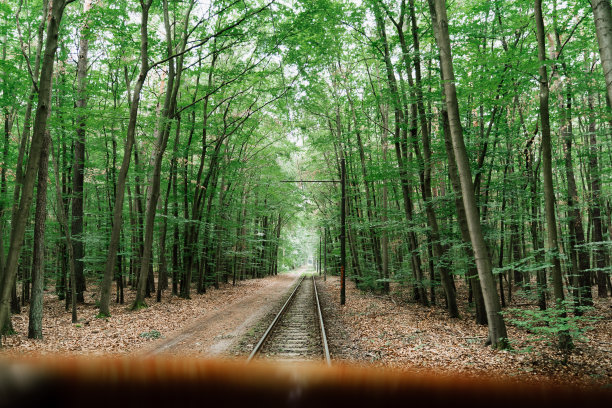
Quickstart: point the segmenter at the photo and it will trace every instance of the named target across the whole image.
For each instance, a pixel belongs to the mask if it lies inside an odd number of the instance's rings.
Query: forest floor
[[[393,285],[390,296],[357,290],[352,282],[347,282],[347,301],[345,306],[339,306],[339,278],[330,276],[325,283],[320,277],[318,283],[332,358],[336,361],[381,368],[474,376],[484,375],[525,381],[542,380],[581,386],[612,386],[612,300],[596,300],[595,310],[589,313],[601,317],[586,334],[589,342],[578,342],[567,360],[551,346],[541,342],[530,342],[527,331],[508,324],[508,334],[513,346],[511,351],[494,350],[484,345],[487,335],[487,328],[474,323],[473,312],[465,303],[459,305],[461,315],[460,319],[450,319],[442,306],[424,307],[411,301],[411,293]],[[89,355],[150,355],[162,353],[173,355],[195,355],[205,357],[246,357],[288,293],[302,269],[295,273],[238,282],[236,286],[221,284],[219,289],[210,288],[206,294],[193,294],[190,301],[166,293],[161,303],[148,299],[150,307],[134,312],[128,310],[135,292],[127,289],[125,305],[111,304],[111,318],[98,319],[95,303],[96,289],[92,284],[86,295],[87,303],[78,307],[79,322],[72,325],[69,313],[51,290],[45,292],[43,340],[27,339],[28,315],[27,306],[19,315],[13,315],[13,324],[18,334],[4,337],[0,357],[18,358],[22,356],[59,353]],[[465,288],[458,282],[458,299],[466,299]],[[515,295],[512,301],[524,304],[527,300]]]
[[[193,293],[190,301],[171,295],[169,290],[165,291],[162,302],[158,303],[153,299],[147,299],[148,307],[135,312],[128,310],[135,297],[134,290],[125,290],[125,301],[123,305],[111,301],[111,318],[96,318],[98,311],[94,300],[98,293],[94,285],[90,284],[85,295],[86,303],[78,305],[78,323],[72,325],[70,312],[65,310],[64,301],[59,301],[51,288],[44,294],[43,340],[28,339],[28,307],[23,307],[21,313],[11,316],[16,335],[3,336],[0,356],[11,357],[46,354],[122,355],[127,354],[147,355],[160,354],[180,355],[192,354],[211,357],[226,354],[234,341],[239,339],[268,312],[289,289],[298,276],[297,272],[277,276],[237,282],[236,286],[221,283],[219,289],[209,288],[206,294]]]
[[[588,314],[602,317],[591,324],[592,329],[586,332],[587,342],[576,342],[576,346],[564,363],[564,356],[552,346],[542,341],[531,341],[529,333],[507,322],[508,336],[512,344],[512,351],[500,351],[484,345],[487,338],[487,327],[475,324],[472,310],[468,310],[466,304],[460,305],[460,319],[451,319],[442,306],[424,307],[411,301],[411,292],[392,286],[390,297],[356,289],[354,283],[347,281],[345,306],[339,306],[339,277],[331,276],[325,281],[318,279],[332,356],[336,359],[356,364],[427,373],[437,371],[443,374],[458,374],[462,376],[482,376],[503,378],[519,381],[542,381],[580,386],[612,387],[612,299],[595,299],[595,309]],[[459,281],[458,288],[458,299],[466,299],[467,295]],[[513,300],[521,302],[526,299],[516,296]]]

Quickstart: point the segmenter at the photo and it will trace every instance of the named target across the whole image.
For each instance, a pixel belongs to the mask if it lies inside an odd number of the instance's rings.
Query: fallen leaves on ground
[[[43,340],[27,339],[28,325],[28,307],[23,307],[21,313],[11,316],[16,335],[3,336],[1,354],[7,356],[16,356],[30,354],[66,353],[77,354],[122,354],[131,353],[149,344],[157,338],[166,338],[171,337],[207,312],[219,309],[271,283],[264,278],[237,282],[236,286],[221,283],[219,289],[209,288],[206,294],[193,294],[190,300],[171,295],[170,290],[165,291],[162,302],[155,302],[154,298],[145,299],[149,307],[130,312],[129,308],[135,297],[135,290],[125,289],[125,301],[123,305],[112,302],[110,308],[111,318],[97,318],[98,310],[94,302],[98,292],[92,283],[87,287],[95,289],[84,293],[87,303],[78,305],[78,323],[72,324],[70,311],[65,311],[65,301],[59,301],[51,290],[44,291]]]
[[[338,277],[328,277],[326,283],[319,279],[323,300],[330,346],[335,357],[355,363],[370,364],[394,369],[433,370],[477,376],[481,375],[505,377],[526,380],[546,380],[583,386],[612,384],[612,311],[610,299],[595,299],[595,310],[589,313],[602,317],[586,335],[589,341],[584,343],[577,343],[567,362],[563,364],[563,356],[552,347],[541,342],[529,342],[529,333],[508,323],[508,335],[513,345],[513,350],[496,350],[484,345],[488,335],[487,327],[476,324],[472,313],[465,304],[460,305],[461,318],[451,319],[444,308],[439,306],[427,307],[408,301],[410,294],[396,286],[389,297],[358,290],[353,283],[347,281],[345,306],[339,306],[340,283]],[[465,289],[458,283],[458,299],[466,299]],[[531,351],[525,352],[527,346],[533,347]],[[443,298],[439,297],[438,301],[444,303]]]

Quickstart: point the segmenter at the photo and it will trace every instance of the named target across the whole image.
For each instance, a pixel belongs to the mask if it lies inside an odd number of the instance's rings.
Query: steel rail
[[[271,332],[285,311],[287,307],[300,287],[305,277],[303,274],[300,280],[291,294],[280,310],[277,314],[272,322],[247,359],[248,364],[260,350]]]
[[[313,274],[312,279],[314,288],[316,303],[318,313],[320,330],[321,330],[321,337],[324,353],[326,364],[331,367],[331,361],[325,329],[319,299],[315,279]]]

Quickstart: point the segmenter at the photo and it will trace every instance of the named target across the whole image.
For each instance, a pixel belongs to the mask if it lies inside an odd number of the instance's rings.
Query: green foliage
[[[566,347],[563,338],[568,336],[572,343],[589,341],[585,333],[592,329],[591,324],[602,318],[584,314],[579,316],[567,313],[567,310],[574,307],[573,303],[569,301],[564,301],[563,303],[550,307],[545,310],[512,308],[505,311],[504,314],[508,321],[516,326],[525,330],[529,333],[529,342],[533,342],[544,343],[548,346],[558,348],[562,351],[568,353],[572,347]],[[594,309],[592,307],[580,307],[580,311],[585,313]],[[532,350],[528,347],[527,351]]]
[[[152,331],[141,333],[139,336],[139,337],[147,339],[158,339],[162,337],[162,334],[157,330],[150,330]]]

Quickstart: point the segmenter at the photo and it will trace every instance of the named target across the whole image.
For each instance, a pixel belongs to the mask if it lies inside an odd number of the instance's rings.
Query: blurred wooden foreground
[[[282,365],[256,362],[246,365],[242,362],[223,360],[202,360],[194,358],[148,358],[144,359],[107,357],[45,357],[14,360],[0,360],[0,406],[22,407],[31,406],[45,407],[58,406],[66,407],[151,406],[217,406],[274,407],[279,406],[338,407],[359,406],[382,407],[387,406],[398,407],[504,407],[523,408],[527,406],[583,407],[605,406],[612,401],[612,389],[581,389],[547,383],[522,382],[489,378],[470,378],[432,373],[402,373],[338,364],[329,368],[322,365]]]

